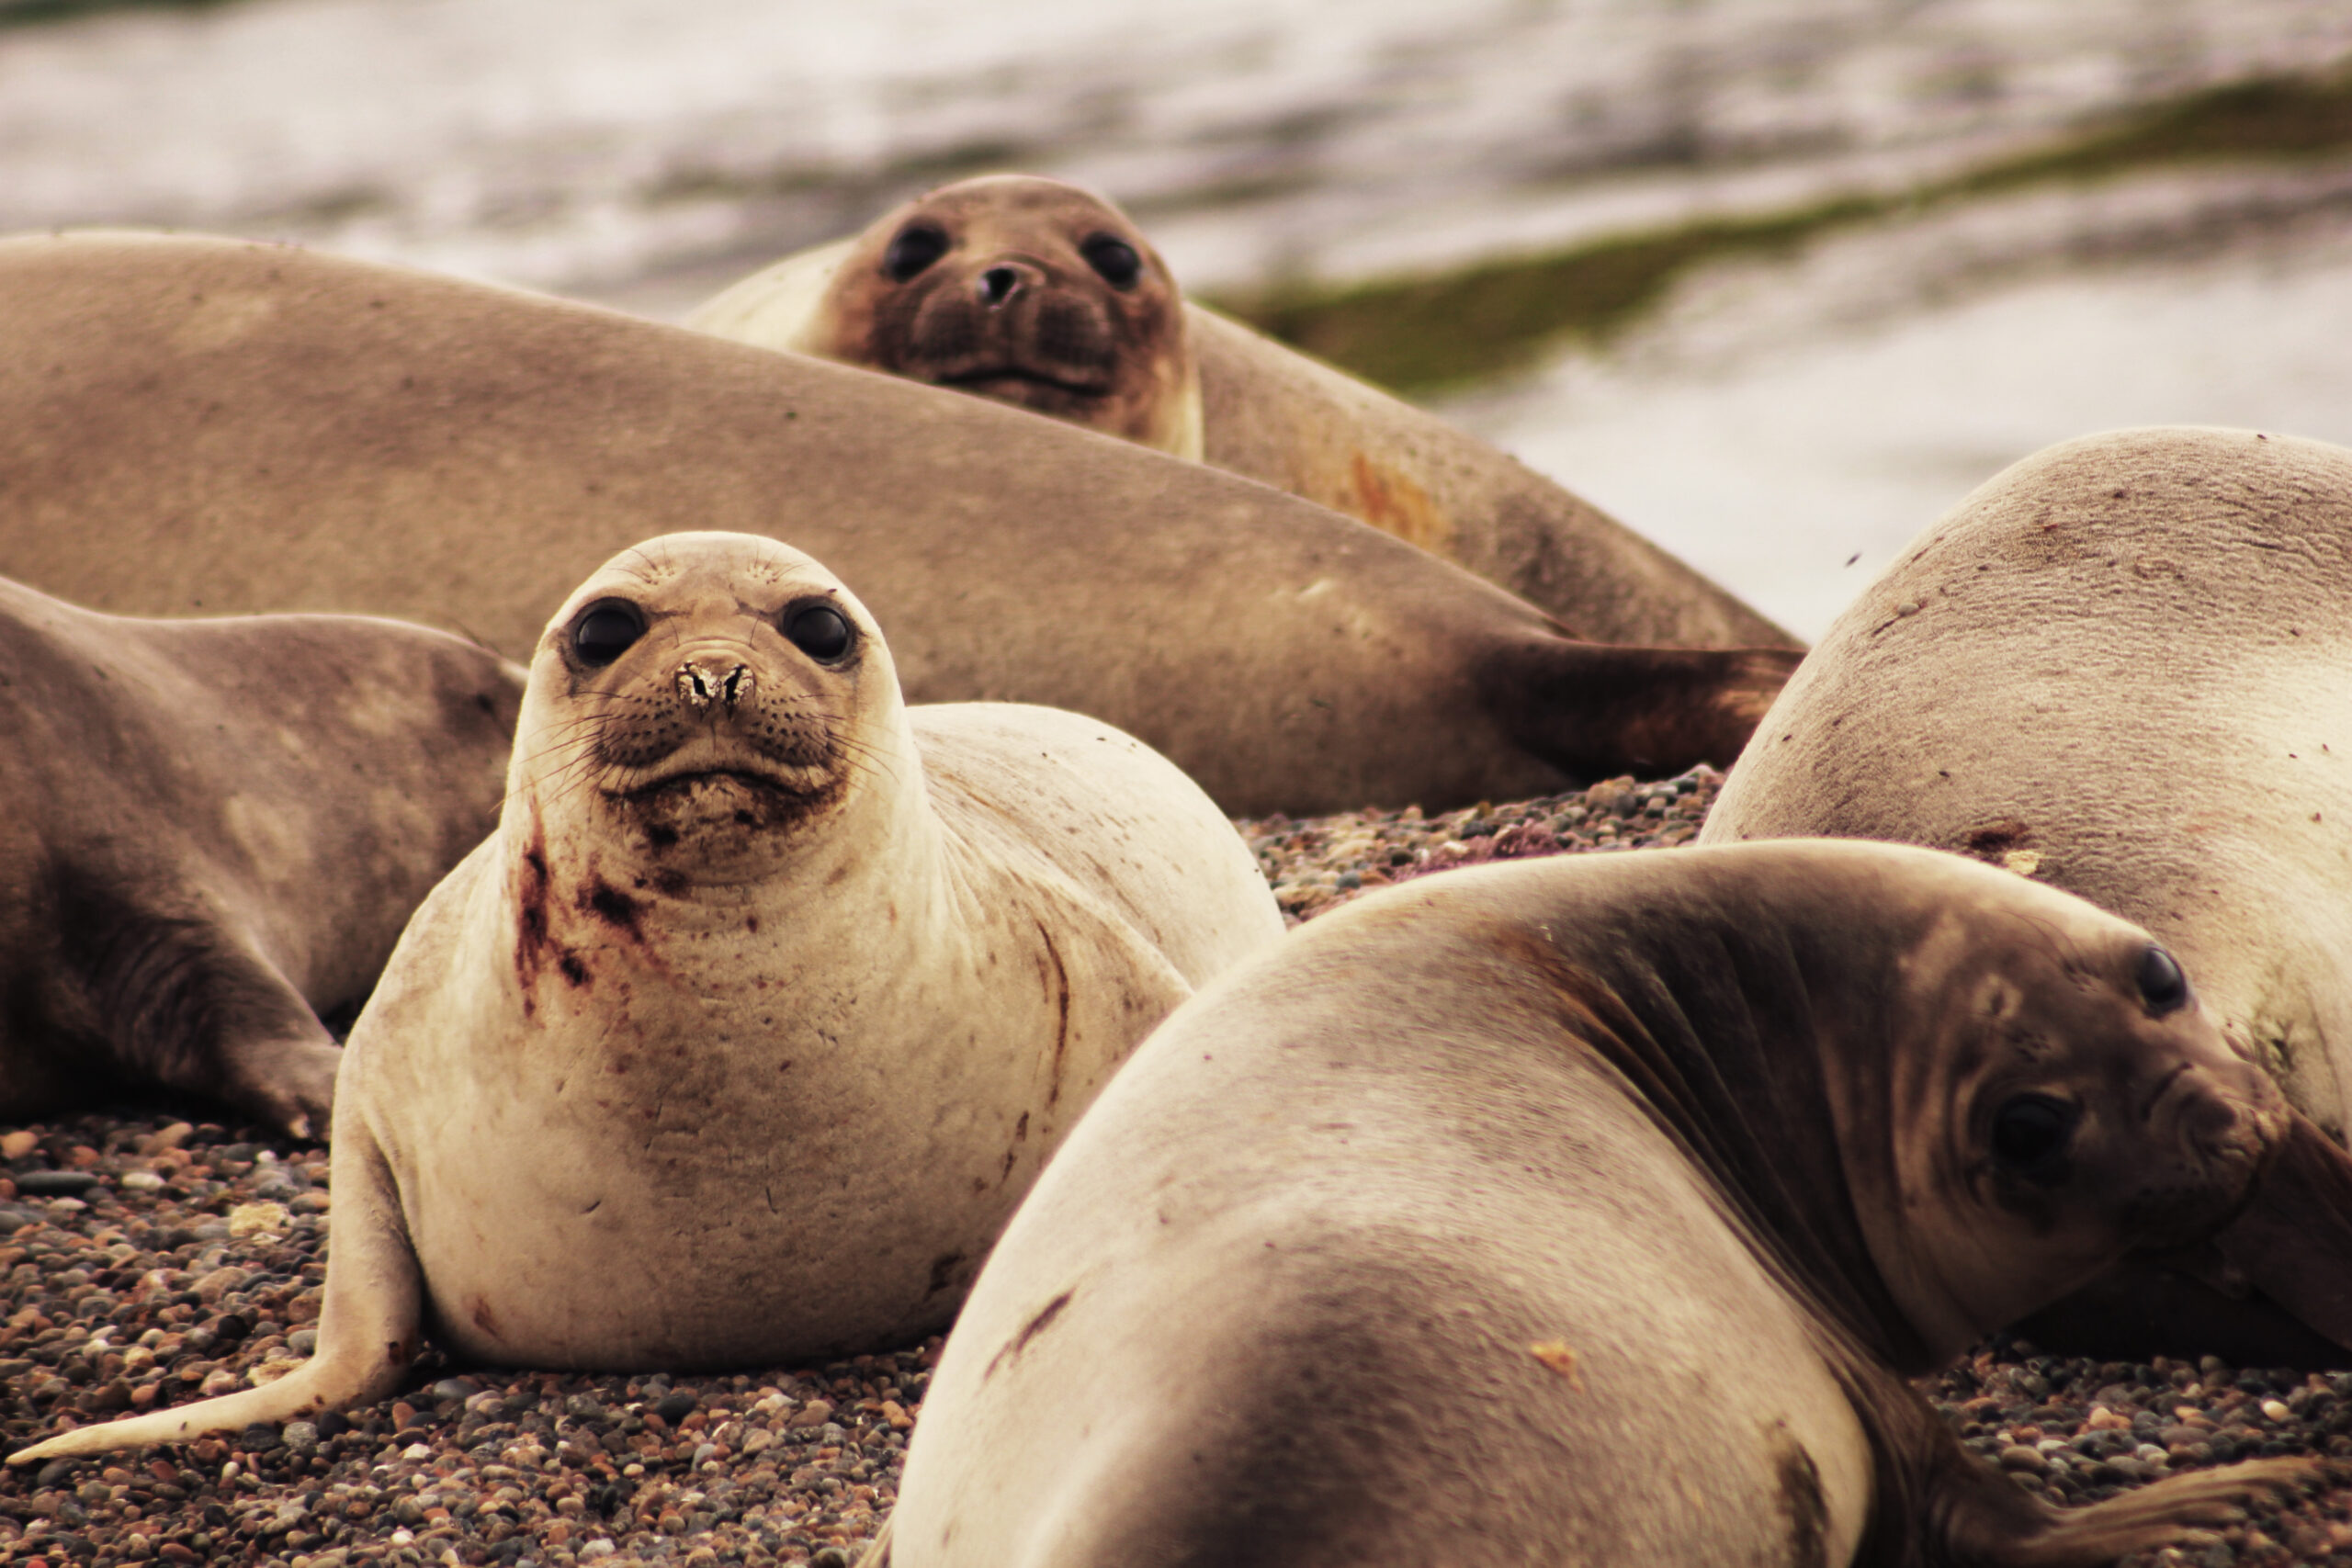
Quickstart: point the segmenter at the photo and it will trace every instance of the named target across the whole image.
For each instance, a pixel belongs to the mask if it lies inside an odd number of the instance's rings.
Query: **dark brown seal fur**
[[[977,393],[1165,450],[1198,447],[1197,400],[1182,298],[1164,263],[1124,213],[1083,190],[1057,182],[1000,176],[957,183],[907,204],[871,225],[844,257],[827,297],[821,349],[827,356]]]
[[[0,1114],[17,1118],[102,1093],[163,1089],[207,1098],[285,1128],[324,1134],[339,1052],[319,1015],[350,1011],[365,998],[414,906],[495,823],[523,672],[446,633],[360,617],[294,615],[169,623],[93,615],[3,580],[0,586]]]
[[[2307,1478],[2315,1467],[2284,1461],[2172,1478],[2091,1507],[2053,1509],[1969,1454],[1906,1381],[2133,1247],[2195,1240],[2243,1202],[2287,1122],[2276,1089],[2230,1051],[2147,934],[2075,900],[1952,857],[1882,845],[1778,844],[1651,857],[1566,858],[1466,871],[1364,897],[1238,967],[1170,1017],[1075,1128],[984,1268],[929,1391],[889,1533],[893,1568],[1179,1568],[1406,1563],[2092,1564],[2164,1542],[2251,1492]]]
[[[280,248],[187,238],[68,235],[0,244],[0,568],[50,591],[125,613],[332,608],[395,614],[455,627],[519,653],[571,586],[609,555],[654,532],[711,528],[765,534],[810,551],[854,581],[891,637],[910,700],[1016,699],[1083,712],[1129,730],[1177,762],[1234,814],[1529,797],[1579,778],[1727,760],[1797,660],[1793,651],[1628,648],[1580,642],[1539,611],[1386,536],[1261,486],[956,393],[514,292]]]

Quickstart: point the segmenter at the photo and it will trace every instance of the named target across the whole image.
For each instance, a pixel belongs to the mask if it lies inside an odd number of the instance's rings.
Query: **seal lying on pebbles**
[[[707,533],[661,538],[613,559],[576,592],[543,636],[525,701],[500,829],[437,888],[411,925],[349,1044],[334,1138],[334,1231],[315,1358],[278,1382],[216,1400],[53,1438],[11,1461],[181,1438],[379,1399],[405,1373],[426,1309],[447,1345],[492,1364],[608,1368],[780,1364],[906,1341],[947,1323],[987,1248],[1064,1130],[1135,1043],[1197,984],[1282,932],[1272,897],[1235,830],[1189,780],[1132,739],[1076,715],[1004,705],[904,709],[888,650],[866,611],[815,561],[770,540]]]
[[[2283,1460],[2171,1479],[2089,1507],[2055,1510],[1973,1458],[1906,1382],[2135,1247],[2193,1241],[2241,1204],[2286,1125],[2277,1089],[2229,1050],[2147,934],[2072,898],[1957,858],[1897,847],[1817,843],[1542,861],[1463,871],[1372,896],[1321,918],[1179,1010],[1097,1101],[1010,1226],[950,1338],[917,1428],[890,1532],[893,1568],[1099,1563],[2103,1562],[2226,1512],[2229,1499],[2315,1476],[2316,1465]]]
[[[1831,628],[1728,778],[1700,841],[1825,835],[1912,842],[1973,853],[2064,887],[2149,929],[2179,955],[2227,1036],[2277,1076],[2289,1100],[2340,1141],[2352,1106],[2352,718],[2345,699],[2352,637],[2352,450],[2249,431],[2172,428],[2110,433],[2055,446],[1998,475],[1923,534]],[[2342,1348],[2352,1341],[2352,1163],[2314,1134],[2296,1163],[2318,1195],[2303,1256],[2256,1283]],[[2099,1315],[2098,1343],[2220,1353],[2234,1359],[2346,1365],[2346,1351],[2215,1340],[2223,1326],[2166,1288],[2141,1279]],[[2195,1312],[2198,1317],[2165,1332],[2163,1318]]]
[[[304,1137],[325,1129],[340,1052],[319,1015],[357,1009],[417,903],[494,824],[523,671],[445,633],[379,620],[311,615],[170,622],[94,615],[3,579],[0,585],[0,1114],[15,1118],[109,1091],[157,1088],[211,1098]]]
[[[1632,649],[1579,642],[1535,609],[1399,542],[1266,488],[950,392],[528,295],[276,247],[178,237],[62,236],[0,242],[0,572],[119,613],[353,608],[449,625],[517,652],[595,563],[654,531],[727,527],[793,539],[855,583],[892,637],[910,700],[1016,699],[1083,712],[1129,730],[1175,761],[1233,815],[1528,798],[1597,777],[1727,761],[1797,660],[1792,649]]]
[[[857,236],[797,254],[729,288],[687,318],[690,327],[763,347],[811,354],[978,393],[1258,479],[1365,522],[1465,567],[1601,640],[1710,647],[1799,645],[1785,631],[1600,511],[1491,446],[1432,416],[1182,298],[1168,267],[1125,213],[1095,194],[1055,179],[1001,174],[945,185],[887,214]]]

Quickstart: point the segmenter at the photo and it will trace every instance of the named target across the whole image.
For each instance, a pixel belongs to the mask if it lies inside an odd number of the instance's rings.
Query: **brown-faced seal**
[[[853,581],[886,627],[912,700],[1023,700],[1091,714],[1161,750],[1236,815],[1531,797],[1586,777],[1729,760],[1798,658],[1791,649],[1633,649],[1580,642],[1538,611],[1396,540],[1264,487],[959,394],[528,295],[277,247],[179,237],[61,236],[0,243],[0,571],[116,612],[349,608],[426,619],[521,653],[573,584],[618,548],[664,529],[732,528],[792,539]]]
[[[624,552],[580,587],[546,631],[531,671],[500,829],[437,888],[412,923],[350,1040],[334,1121],[333,1244],[315,1358],[268,1386],[52,1438],[11,1461],[178,1438],[380,1398],[405,1374],[425,1314],[450,1348],[501,1365],[670,1369],[802,1361],[914,1338],[945,1325],[1009,1213],[1064,1132],[1133,1045],[1197,984],[1281,934],[1281,917],[1247,847],[1199,788],[1134,739],[1076,715],[1002,704],[907,709],[875,621],[831,574],[797,550],[743,535],[680,535]]]
[[[722,336],[861,365],[932,384],[958,388],[1194,460],[1202,457],[1201,388],[1187,333],[1183,298],[1164,262],[1123,211],[1091,193],[1056,180],[998,175],[961,181],[906,204],[854,237],[753,276],[700,309],[687,324]]]
[[[1600,641],[1712,647],[1798,645],[1784,630],[1589,504],[1467,433],[1183,298],[1165,264],[1125,214],[1100,196],[1053,178],[1001,174],[946,185],[888,213],[857,236],[797,254],[730,288],[687,318],[695,329],[769,348],[810,354],[978,393],[1261,480],[1391,533],[1496,582]]]
[[[162,1089],[207,1097],[303,1136],[324,1133],[340,1052],[320,1017],[355,1009],[367,995],[407,918],[436,881],[493,827],[523,672],[490,653],[443,633],[381,620],[315,615],[163,622],[96,615],[0,579],[0,1116],[25,1117],[103,1092]]]
[[[2352,1082],[2352,451],[2253,431],[2173,428],[2115,432],[2063,444],[2012,466],[1923,533],[1830,629],[1728,777],[1701,841],[1824,835],[1923,843],[2002,862],[2147,927],[2181,957],[2226,1035],[2276,1075],[2290,1100],[2340,1141]],[[2127,1353],[2219,1351],[2233,1359],[2346,1365],[2352,1335],[2352,1161],[2317,1143],[2300,1163],[2309,1182],[2335,1194],[2330,1217],[2307,1229],[2305,1256],[2251,1281],[2335,1342],[2321,1346],[2280,1325],[2231,1326],[2224,1303],[2160,1280],[2139,1278],[2065,1337]],[[2211,1270],[2242,1295],[2244,1269]]]
[[[2085,1507],[2052,1508],[1969,1453],[1906,1381],[2134,1248],[2194,1241],[2243,1204],[2291,1115],[2265,1077],[2227,1050],[2171,959],[2143,932],[2074,898],[1957,858],[1885,845],[1783,844],[1651,856],[1554,859],[1464,871],[1376,894],[1318,919],[1186,1004],[1139,1051],[1065,1144],[985,1268],[931,1384],[888,1534],[892,1568],[1416,1563],[2093,1564],[2163,1542],[2248,1493],[2316,1473],[2292,1460],[2182,1475]]]

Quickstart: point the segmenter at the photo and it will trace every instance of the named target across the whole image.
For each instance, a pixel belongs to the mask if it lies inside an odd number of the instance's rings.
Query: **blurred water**
[[[193,12],[141,10],[0,32],[0,229],[131,221],[266,232],[549,288],[625,289],[666,272],[794,247],[850,226],[944,170],[1018,164],[1102,186],[1149,218],[1171,262],[1194,288],[1288,272],[1342,275],[1444,261],[1699,205],[1775,199],[1820,182],[1884,177],[2042,133],[2090,112],[2256,69],[2302,66],[2352,50],[2352,9],[2331,0],[248,0]]]
[[[1128,204],[1193,288],[1426,267],[1709,211],[1763,209],[1838,189],[1903,184],[2033,141],[2097,112],[2261,70],[2311,67],[2352,52],[2352,8],[2336,0],[1462,0],[1437,9],[1413,0],[245,0],[193,12],[141,10],[0,31],[0,230],[135,222],[265,235],[574,293],[670,316],[769,256],[843,231],[924,184],[981,167],[1022,166],[1091,182]],[[1816,632],[1859,579],[1983,474],[2041,444],[2088,429],[2152,417],[2261,423],[2352,441],[2352,373],[2328,364],[2352,269],[2335,238],[2352,220],[2340,171],[2142,179],[2108,191],[2051,193],[1833,239],[1788,264],[1709,274],[1627,344],[1460,402],[1455,412],[1804,631]]]
[[[1726,266],[1694,281],[1663,315],[1604,355],[1569,355],[1519,384],[1455,400],[1444,412],[1626,519],[1801,635],[1812,638],[1909,539],[2002,467],[2050,444],[2104,428],[2174,422],[2247,426],[2352,443],[2352,176],[2351,167],[2267,176],[2237,173],[2153,177],[2093,193],[2047,192],[1827,241],[1785,265]]]

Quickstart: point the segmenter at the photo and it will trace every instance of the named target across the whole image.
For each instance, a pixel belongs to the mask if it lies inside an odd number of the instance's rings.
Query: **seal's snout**
[[[981,302],[990,310],[999,309],[1009,303],[1034,281],[1026,269],[1012,264],[998,263],[984,269],[976,279],[976,291]]]
[[[2186,1104],[2177,1120],[2181,1137],[2215,1173],[2254,1172],[2267,1156],[2284,1126],[2275,1107],[2265,1107],[2207,1089]]]
[[[699,709],[717,704],[729,713],[752,697],[756,679],[748,665],[738,660],[689,660],[684,663],[676,674],[676,687],[683,701],[690,707]]]
[[[2200,1173],[2192,1182],[2233,1198],[2242,1194],[2271,1159],[2289,1132],[2290,1117],[2282,1099],[2267,1076],[2256,1072],[2221,1077],[2193,1069],[2173,1073],[2149,1111],[2148,1122],[2161,1146],[2170,1145],[2188,1168]]]

